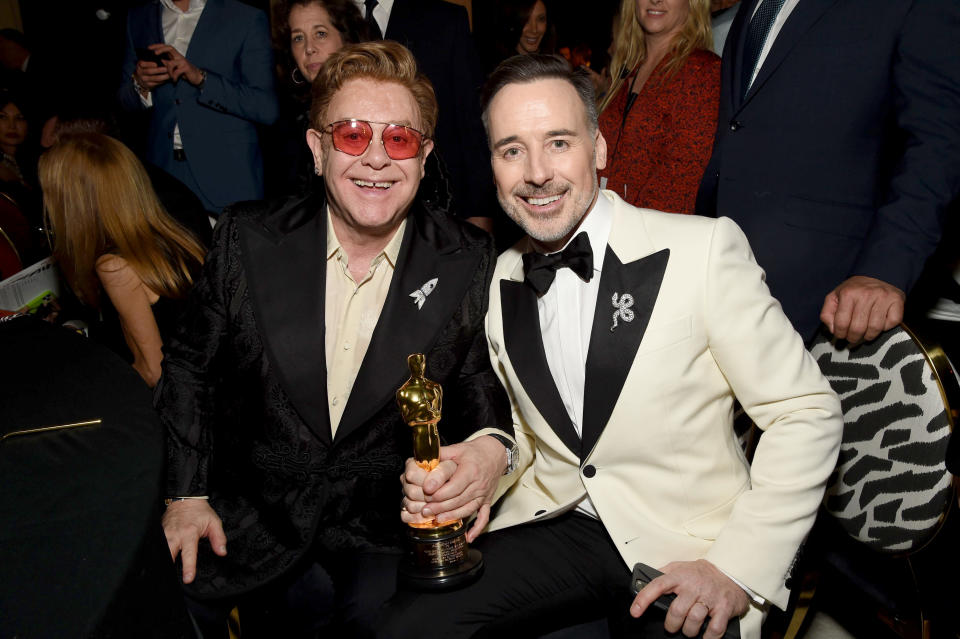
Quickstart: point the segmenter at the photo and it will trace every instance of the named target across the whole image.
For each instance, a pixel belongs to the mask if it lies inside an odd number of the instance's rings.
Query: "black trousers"
[[[309,562],[277,582],[236,598],[203,601],[187,598],[187,605],[204,639],[228,639],[227,619],[234,606],[238,608],[241,633],[244,639],[274,639],[280,637],[294,639],[334,636],[362,639],[373,636],[377,616],[383,603],[395,593],[400,555],[383,553],[345,553]]]
[[[485,570],[479,581],[459,590],[442,593],[422,593],[400,590],[387,604],[378,625],[377,637],[384,639],[422,639],[425,632],[446,639],[473,637],[538,637],[558,629],[597,619],[609,618],[612,636],[647,637],[664,637],[663,613],[651,608],[640,621],[630,618],[628,612],[633,596],[630,590],[631,571],[626,565],[600,522],[585,516],[569,513],[552,520],[507,529],[482,535],[473,546],[484,554]]]

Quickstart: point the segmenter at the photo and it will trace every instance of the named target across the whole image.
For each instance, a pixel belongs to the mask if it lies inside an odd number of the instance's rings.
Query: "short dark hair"
[[[524,84],[547,79],[559,79],[570,83],[582,101],[591,133],[598,129],[598,114],[593,86],[588,73],[581,69],[572,69],[566,60],[556,55],[531,54],[514,56],[501,63],[488,78],[481,92],[482,119],[489,138],[489,106],[495,95],[509,84]]]

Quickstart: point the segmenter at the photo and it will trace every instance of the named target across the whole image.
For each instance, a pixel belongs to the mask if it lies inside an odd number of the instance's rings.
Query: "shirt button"
[[[334,397],[331,402],[333,406],[337,406],[339,401],[338,397]]]
[[[586,465],[582,471],[584,476],[588,478],[592,478],[596,475],[596,471],[595,467],[591,465]]]
[[[343,345],[343,349],[346,350],[350,350],[352,345],[351,344],[350,342],[345,342]]]

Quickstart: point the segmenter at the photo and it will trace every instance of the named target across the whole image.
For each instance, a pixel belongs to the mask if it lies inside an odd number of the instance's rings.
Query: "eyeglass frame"
[[[385,126],[379,137],[380,142],[385,154],[393,161],[402,161],[402,160],[394,158],[387,152],[386,147],[383,141],[383,137],[387,127],[392,126],[400,127],[415,132],[419,137],[419,145],[416,153],[408,158],[403,158],[403,160],[415,158],[420,155],[425,143],[432,138],[425,133],[409,125],[405,125],[394,122],[387,122],[373,121],[356,118],[347,118],[329,123],[325,125],[321,128],[321,133],[330,134],[333,147],[337,151],[353,157],[361,157],[367,152],[374,139],[374,135],[371,136],[362,152],[355,154],[348,152],[337,147],[333,132],[334,125],[345,123],[365,123],[369,125],[376,124],[380,124]]]

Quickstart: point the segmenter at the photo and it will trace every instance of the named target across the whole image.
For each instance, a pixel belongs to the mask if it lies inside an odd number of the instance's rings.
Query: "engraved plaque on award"
[[[466,528],[462,520],[440,522],[434,519],[408,524],[406,555],[399,568],[400,581],[405,586],[421,590],[445,590],[463,586],[477,578],[483,570],[482,554],[477,550],[469,548],[465,539]],[[417,353],[407,357],[411,376],[395,394],[403,419],[412,428],[414,461],[428,472],[438,465],[440,444],[437,423],[441,420],[442,397],[441,385],[425,378],[425,355]]]

